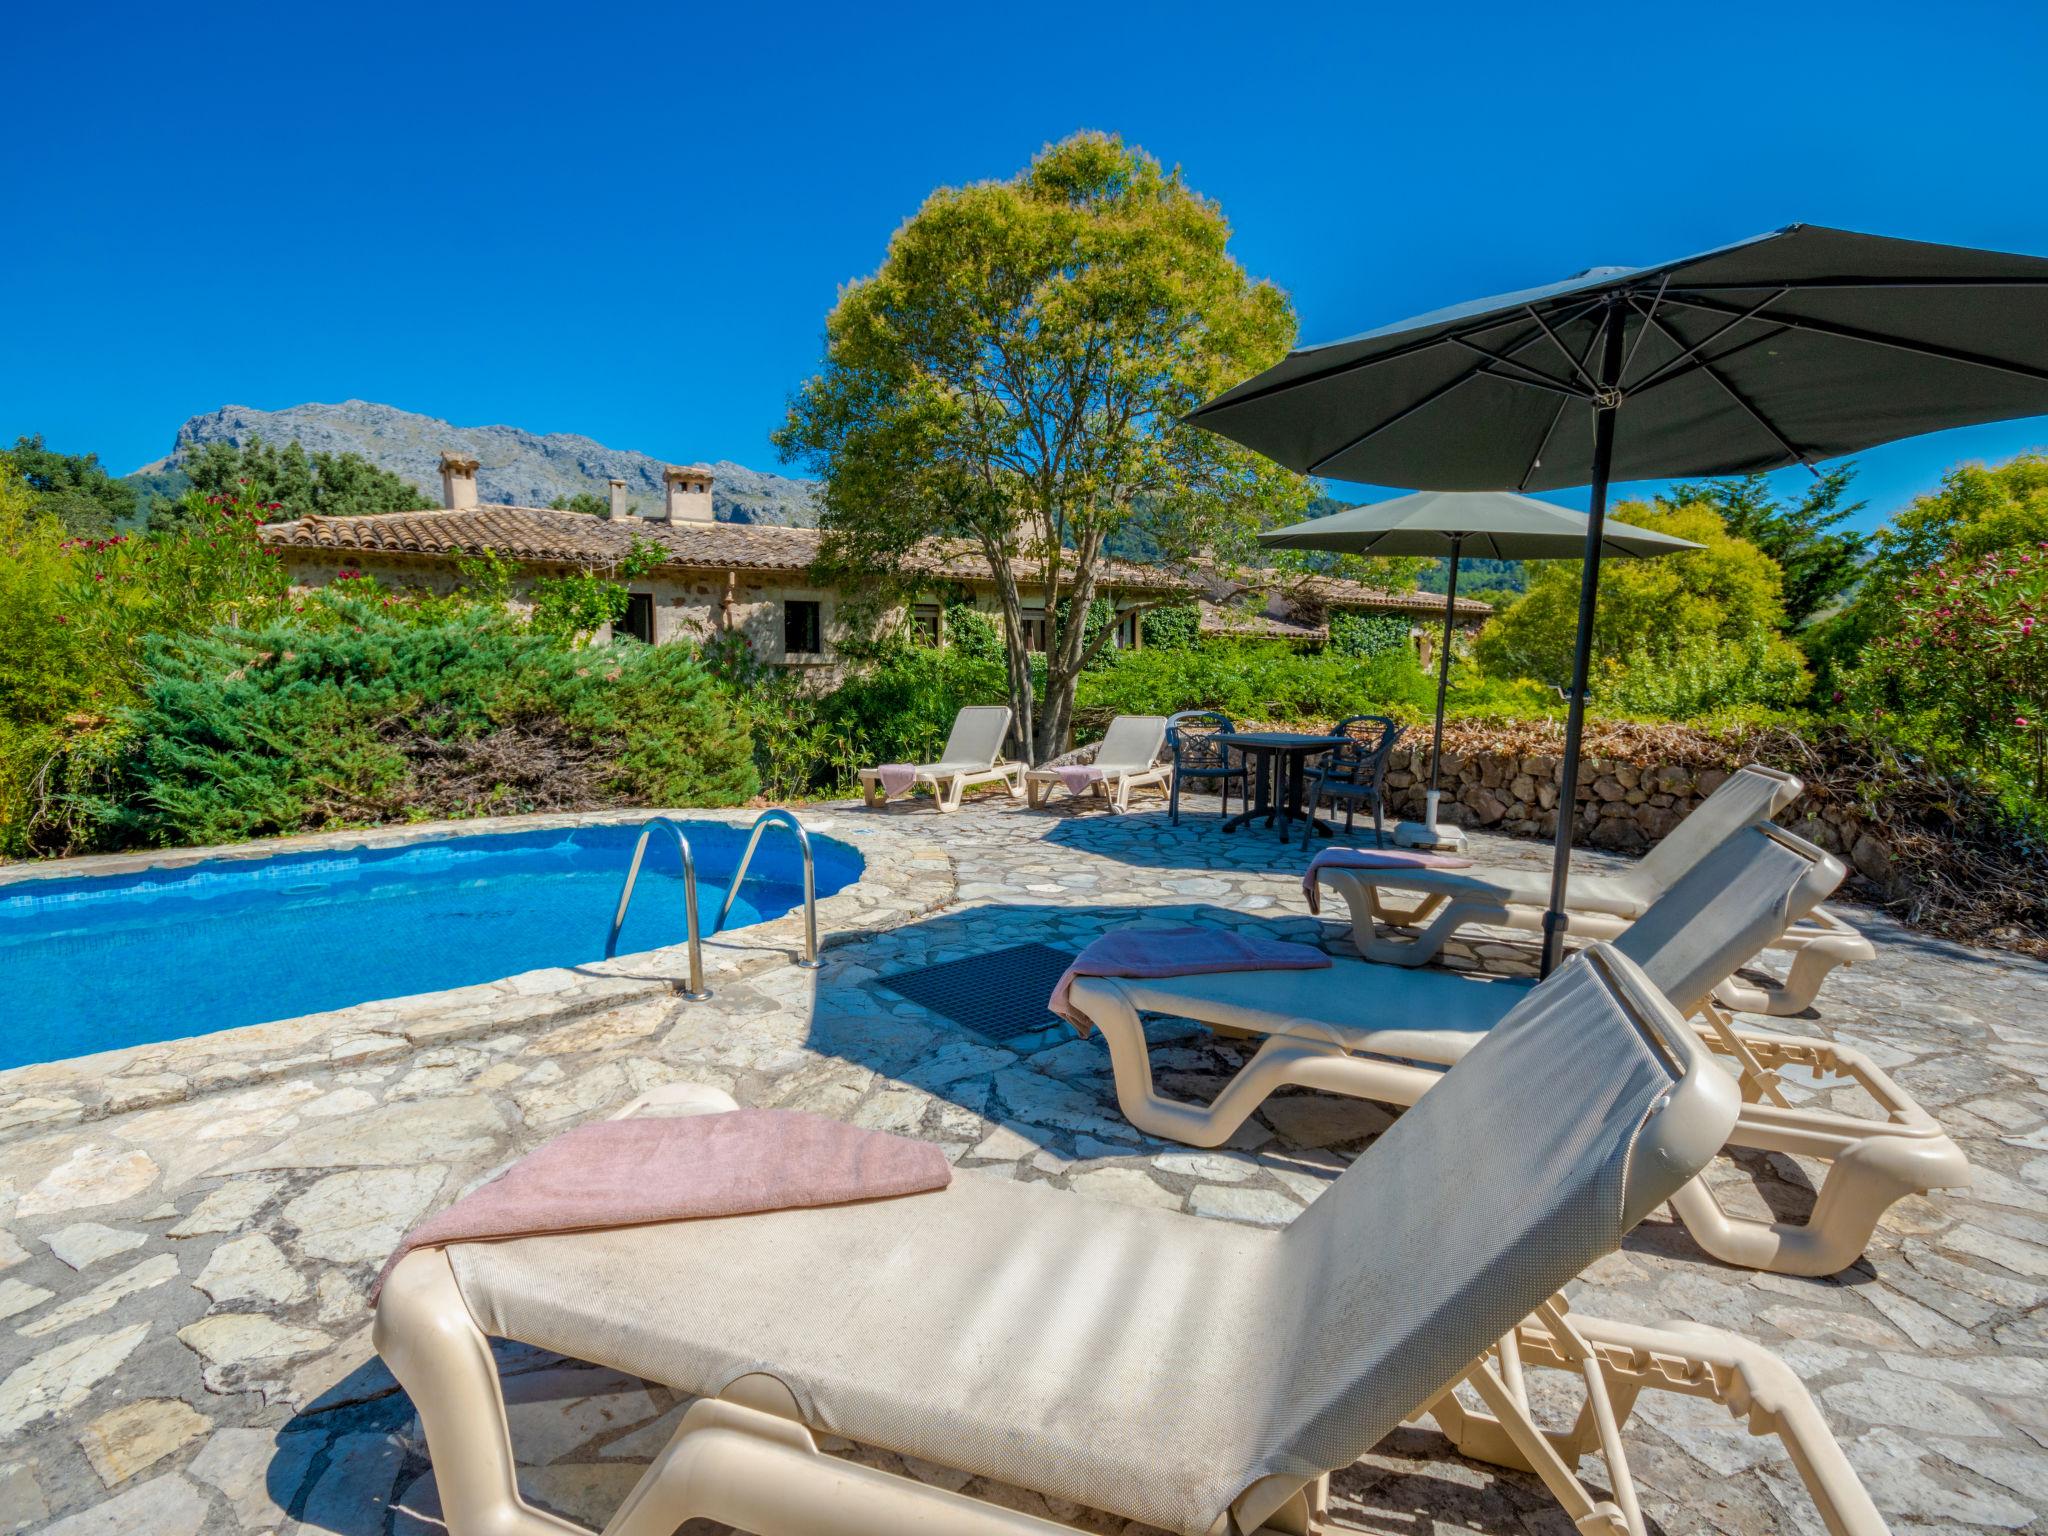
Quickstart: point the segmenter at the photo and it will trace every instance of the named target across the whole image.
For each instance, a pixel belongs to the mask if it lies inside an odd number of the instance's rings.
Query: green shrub
[[[68,538],[60,521],[40,507],[11,466],[0,466],[0,854],[15,856],[80,852],[104,840],[99,796],[128,751],[128,732],[119,714],[139,697],[148,636],[197,632],[224,621],[263,622],[282,607],[285,579],[278,561],[262,552],[255,531],[267,511],[248,500],[190,496],[176,531],[144,537]]]
[[[947,647],[973,659],[1001,662],[1004,656],[1004,645],[999,621],[966,603],[955,603],[945,608],[944,625]]]
[[[1560,693],[1549,686],[1527,678],[1498,678],[1485,675],[1474,665],[1454,662],[1446,703],[1446,716],[1479,719],[1518,719],[1563,718],[1566,703]]]
[[[320,626],[294,621],[203,636],[163,636],[149,645],[143,700],[126,718],[138,748],[98,807],[102,819],[130,839],[153,844],[203,843],[380,821],[625,804],[735,804],[754,795],[757,783],[746,725],[697,659],[681,648],[620,647],[616,652],[579,652],[489,615],[423,625],[386,613],[378,603],[339,596],[310,606],[341,623]]]
[[[1141,641],[1144,648],[1162,650],[1188,650],[1200,643],[1200,610],[1196,604],[1176,604],[1150,609],[1140,616]]]
[[[1780,710],[1803,702],[1810,684],[1799,648],[1759,624],[1737,638],[1687,634],[1634,646],[1620,658],[1605,662],[1595,683],[1593,701],[1603,712],[1676,719],[1687,719],[1748,705]]]
[[[1007,681],[999,647],[995,656],[976,654],[956,645],[942,649],[908,648],[892,651],[847,679],[819,701],[817,722],[832,751],[819,766],[818,788],[844,788],[858,768],[880,762],[916,762],[936,759],[960,707],[1007,702]]]
[[[1409,647],[1409,625],[1406,620],[1390,615],[1339,611],[1331,614],[1328,621],[1328,650],[1344,656],[1369,658]]]
[[[1362,658],[1331,653],[1303,655],[1282,642],[1214,641],[1191,650],[1141,650],[1116,653],[1112,663],[1083,679],[1077,701],[1090,714],[1170,714],[1184,709],[1217,708],[1237,719],[1294,722],[1331,719],[1360,712],[1397,713],[1412,718],[1433,707],[1434,691],[1410,648]]]

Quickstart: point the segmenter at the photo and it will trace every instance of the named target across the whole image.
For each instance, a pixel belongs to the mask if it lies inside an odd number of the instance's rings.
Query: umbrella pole
[[[1578,767],[1595,619],[1609,477],[1611,471],[1619,396],[1615,389],[1622,369],[1625,320],[1618,300],[1609,300],[1604,332],[1599,397],[1595,399],[1592,477],[1570,695],[1568,705],[1549,906],[1544,916],[1540,976],[1549,976],[1561,958],[1567,924],[1566,905],[1576,809]]]
[[[1454,534],[1452,538],[1439,669],[1429,787],[1426,797],[1425,819],[1432,835],[1437,825],[1436,811],[1439,800],[1439,776],[1442,751],[1444,721],[1462,540],[1463,534]]]

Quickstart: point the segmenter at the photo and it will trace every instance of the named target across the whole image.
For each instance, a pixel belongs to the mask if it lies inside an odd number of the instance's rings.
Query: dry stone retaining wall
[[[1578,840],[1588,846],[1638,853],[1656,844],[1742,764],[1753,761],[1808,776],[1808,767],[1770,732],[1751,741],[1671,728],[1591,725],[1587,730],[1577,786]],[[1446,723],[1442,819],[1522,836],[1554,836],[1562,768],[1561,731],[1538,723]],[[1881,829],[1866,815],[1860,801],[1812,781],[1787,818],[1788,829],[1847,860],[1862,876],[1890,895],[1895,881],[1892,853]],[[1397,815],[1420,816],[1429,779],[1429,739],[1426,730],[1411,732],[1396,749],[1387,776],[1390,809]]]

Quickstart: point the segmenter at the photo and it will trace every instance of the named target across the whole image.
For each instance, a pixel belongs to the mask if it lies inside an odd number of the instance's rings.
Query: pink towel
[[[412,1249],[458,1242],[562,1233],[862,1201],[938,1190],[949,1184],[952,1170],[940,1147],[800,1112],[768,1109],[676,1117],[638,1117],[584,1124],[538,1147],[496,1177],[410,1230],[382,1271],[368,1298],[373,1305],[391,1269]]]
[[[1316,853],[1302,878],[1303,890],[1311,913],[1320,913],[1320,890],[1317,878],[1319,871],[1328,868],[1391,869],[1442,868],[1450,869],[1471,867],[1474,861],[1468,858],[1416,850],[1395,850],[1328,847]]]
[[[1060,766],[1054,770],[1070,794],[1078,797],[1086,792],[1095,784],[1102,782],[1105,778],[1105,772],[1093,764]]]
[[[1243,935],[1219,928],[1191,927],[1174,929],[1123,928],[1101,936],[1081,951],[1058,981],[1047,1004],[1050,1011],[1086,1031],[1092,1022],[1073,1009],[1068,998],[1074,978],[1084,976],[1155,978],[1249,970],[1327,968],[1333,963],[1328,955],[1314,947]]]
[[[914,787],[918,771],[914,765],[902,764],[882,764],[875,770],[885,799],[905,794]]]

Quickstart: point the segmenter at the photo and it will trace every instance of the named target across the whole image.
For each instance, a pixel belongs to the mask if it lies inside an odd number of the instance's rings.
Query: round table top
[[[1285,750],[1323,750],[1348,743],[1349,737],[1285,732],[1230,732],[1218,734],[1210,739],[1224,746],[1252,749]]]

